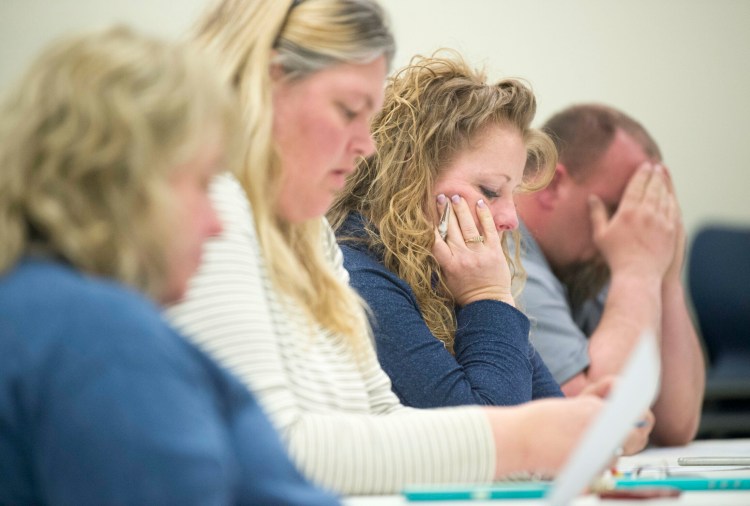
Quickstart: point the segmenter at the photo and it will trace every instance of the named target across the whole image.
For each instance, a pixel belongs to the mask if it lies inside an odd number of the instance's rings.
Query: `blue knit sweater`
[[[491,300],[478,301],[456,309],[457,325],[454,344],[455,357],[448,352],[441,341],[434,337],[421,316],[415,294],[407,283],[382,265],[381,258],[362,243],[344,239],[365,237],[364,220],[359,214],[351,214],[337,233],[344,256],[345,267],[349,271],[352,285],[372,309],[372,321],[378,357],[392,381],[394,391],[406,405],[418,407],[435,407],[471,404],[496,405],[515,405],[534,399],[563,395],[559,387],[529,341],[529,321],[520,311],[503,302]]]

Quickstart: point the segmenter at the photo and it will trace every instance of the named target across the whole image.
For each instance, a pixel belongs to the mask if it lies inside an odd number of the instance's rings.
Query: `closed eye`
[[[348,121],[353,121],[358,116],[358,112],[353,110],[342,103],[336,103],[343,117]]]
[[[499,192],[493,190],[484,186],[480,185],[479,188],[484,197],[488,199],[494,199],[499,197],[500,196]]]

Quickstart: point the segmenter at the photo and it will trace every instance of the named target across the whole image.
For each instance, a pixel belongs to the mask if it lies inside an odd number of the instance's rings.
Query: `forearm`
[[[455,344],[455,360],[460,366],[475,403],[490,405],[515,405],[530,401],[532,397],[534,368],[531,359],[531,351],[529,339],[529,322],[525,315],[510,305],[496,301],[478,301],[458,311],[458,320]]]
[[[300,412],[292,425],[284,428],[291,456],[305,475],[314,482],[327,488],[347,495],[380,494],[395,494],[408,484],[490,482],[495,476],[496,450],[490,425],[480,409],[475,407],[463,407],[434,410],[410,409],[394,415],[353,414],[342,411],[324,413]],[[503,454],[499,457],[512,459],[513,455]]]
[[[641,334],[645,331],[650,330],[656,333],[658,340],[661,326],[661,281],[659,277],[638,275],[626,272],[613,274],[607,299],[601,321],[590,338],[589,351],[591,362],[586,375],[590,383],[609,375],[618,374],[628,359],[631,351]]]
[[[683,445],[693,439],[698,428],[705,384],[705,368],[703,356],[697,334],[694,328],[686,305],[683,286],[679,281],[664,284],[663,291],[662,336],[662,385],[660,394],[653,408],[656,418],[656,422],[652,437],[657,444],[666,445]]]
[[[453,406],[470,404],[493,405],[514,405],[532,400],[532,367],[529,359],[528,318],[513,308],[498,301],[483,301],[474,303],[459,311],[454,344],[455,355],[451,354],[437,338],[430,332],[417,308],[404,298],[389,297],[383,292],[361,291],[377,318],[373,325],[379,361],[393,383],[393,389],[406,405],[423,408]],[[353,279],[359,278],[355,271]]]

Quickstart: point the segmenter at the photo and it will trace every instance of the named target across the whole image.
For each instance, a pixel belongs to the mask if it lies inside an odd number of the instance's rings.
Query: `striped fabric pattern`
[[[494,476],[495,454],[491,430],[484,414],[474,407],[421,410],[404,407],[390,389],[390,380],[380,367],[374,349],[370,348],[364,360],[357,362],[341,337],[309,322],[302,310],[284,302],[282,296],[274,288],[261,259],[250,206],[240,185],[232,176],[222,175],[212,184],[212,199],[224,224],[224,233],[206,246],[201,268],[193,279],[186,298],[168,310],[167,315],[186,335],[241,379],[254,393],[287,444],[290,453],[301,470],[315,483],[343,494],[395,493],[407,484],[451,482],[488,482]],[[324,244],[342,277],[346,276],[340,251],[330,233]]]

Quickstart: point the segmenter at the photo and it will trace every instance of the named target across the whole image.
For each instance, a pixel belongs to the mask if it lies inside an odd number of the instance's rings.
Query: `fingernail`
[[[458,204],[460,201],[460,196],[458,195],[454,195],[451,197],[451,201],[456,204]]]
[[[437,197],[437,202],[442,205],[443,204],[445,204],[447,200],[446,196],[443,194],[439,194]]]
[[[479,199],[477,202],[477,207],[481,208],[485,208],[486,207],[484,202],[483,199]]]
[[[663,168],[661,164],[658,164],[654,165],[654,170],[657,172],[662,172],[663,170]]]

